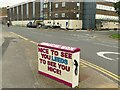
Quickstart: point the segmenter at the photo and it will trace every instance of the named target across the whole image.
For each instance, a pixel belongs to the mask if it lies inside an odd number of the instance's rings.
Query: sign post
[[[43,43],[38,44],[38,72],[43,75],[53,79],[59,82],[64,83],[64,84],[73,88],[77,86],[78,86],[79,82],[79,66],[80,54],[80,50],[81,49],[77,48],[66,46],[59,45],[48,43],[43,42]]]

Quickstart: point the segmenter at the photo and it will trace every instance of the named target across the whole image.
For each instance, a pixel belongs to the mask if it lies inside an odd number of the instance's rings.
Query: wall
[[[29,24],[29,20],[24,20],[22,21],[12,21],[12,25],[21,26],[26,26],[27,24],[28,22]]]

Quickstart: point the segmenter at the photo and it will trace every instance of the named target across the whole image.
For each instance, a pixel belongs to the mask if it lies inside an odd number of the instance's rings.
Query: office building
[[[30,1],[21,3],[17,5],[12,6],[7,9],[8,11],[8,16],[9,18],[15,25],[18,24],[26,25],[29,21],[38,20],[43,20],[44,24],[45,25],[51,27],[59,27],[63,29],[100,29],[118,29],[118,17],[113,6],[113,3],[117,2],[119,0],[104,0],[104,2],[92,2],[84,0],[82,1],[84,2],[52,2],[44,0],[43,1],[39,0],[40,1],[33,0],[35,1]]]

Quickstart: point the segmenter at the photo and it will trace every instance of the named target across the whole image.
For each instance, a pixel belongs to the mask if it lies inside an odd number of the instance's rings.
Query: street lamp
[[[120,28],[120,9],[118,7],[116,10],[118,13],[118,32]]]
[[[118,19],[119,23],[120,25],[120,14],[119,16],[120,9],[118,7],[116,10],[118,13],[119,21]]]

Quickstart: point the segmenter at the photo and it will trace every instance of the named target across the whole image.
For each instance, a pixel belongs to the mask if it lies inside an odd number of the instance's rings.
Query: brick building
[[[104,0],[104,2],[89,2],[85,0],[82,0],[85,2],[53,2],[41,0],[38,1],[34,0],[35,1],[31,1],[25,2],[12,6],[7,9],[8,11],[8,16],[11,21],[15,24],[24,24],[24,25],[30,21],[33,20],[37,19],[38,20],[44,19],[44,23],[46,26],[59,27],[65,29],[96,29],[94,28],[101,29],[107,29],[112,28],[110,29],[118,28],[118,17],[114,10],[113,3],[117,2],[119,0]]]
[[[69,29],[81,29],[82,27],[82,9],[83,5],[82,7],[83,3],[81,2],[45,2],[44,5],[44,23],[47,25],[53,26],[57,26],[61,28],[66,29],[66,28]]]
[[[11,20],[13,25],[24,25],[24,26],[30,21],[32,21],[36,19],[37,20],[41,19],[40,18],[41,12],[42,14],[41,9],[41,2],[35,1],[26,1],[28,2],[23,2],[13,6],[8,7],[7,10],[9,20]]]

